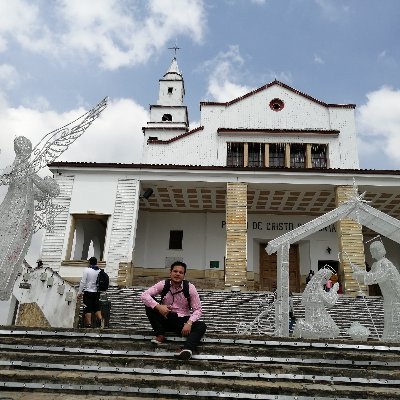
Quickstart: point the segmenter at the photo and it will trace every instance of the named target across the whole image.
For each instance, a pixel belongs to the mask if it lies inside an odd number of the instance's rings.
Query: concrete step
[[[400,399],[399,347],[379,342],[358,343],[341,340],[319,341],[295,340],[287,338],[281,340],[271,337],[248,338],[243,336],[210,334],[203,340],[200,350],[190,361],[184,362],[173,359],[174,350],[182,343],[182,338],[170,337],[166,345],[155,347],[148,342],[151,336],[148,332],[120,330],[87,330],[1,329],[0,334],[0,390],[35,393],[47,393],[108,396],[118,394],[127,398],[215,398],[226,397],[250,399],[362,399],[367,398]]]

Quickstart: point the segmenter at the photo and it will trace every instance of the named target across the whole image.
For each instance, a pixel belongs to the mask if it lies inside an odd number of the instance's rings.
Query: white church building
[[[45,266],[49,266],[67,280],[75,282],[80,279],[90,250],[99,259],[114,283],[123,281],[127,284],[146,285],[165,277],[171,261],[182,260],[188,264],[188,278],[202,288],[222,288],[235,285],[250,290],[273,290],[276,286],[276,254],[268,255],[265,248],[269,241],[333,209],[356,194],[355,185],[370,205],[396,218],[400,218],[400,177],[397,171],[359,170],[354,104],[333,104],[322,101],[276,80],[227,103],[200,102],[201,120],[197,128],[189,130],[188,110],[184,102],[185,89],[183,78],[175,58],[159,83],[159,96],[156,104],[150,106],[150,119],[142,130],[145,138],[141,164],[55,162],[49,166],[61,188],[61,195],[54,201],[65,208],[56,218],[54,231],[45,233],[41,257]],[[290,291],[301,292],[308,272],[329,265],[336,269],[346,294],[357,290],[348,260],[339,258],[340,251],[348,254],[353,262],[360,265],[371,264],[370,256],[364,251],[365,243],[377,234],[350,220],[342,220],[290,246]],[[400,252],[397,244],[383,237],[389,259],[400,266]]]

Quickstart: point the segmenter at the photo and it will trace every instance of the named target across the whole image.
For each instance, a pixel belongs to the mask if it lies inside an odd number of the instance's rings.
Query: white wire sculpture
[[[339,288],[339,284],[335,283],[329,292],[324,290],[324,286],[333,273],[329,268],[322,268],[313,276],[307,285],[302,295],[301,303],[305,309],[305,319],[300,318],[296,320],[296,324],[293,333],[294,337],[313,339],[328,338],[335,338],[340,335],[340,330],[326,309],[333,306],[337,302],[338,298],[337,292]]]
[[[352,265],[353,269],[353,278],[360,283],[367,285],[379,284],[384,300],[384,328],[382,336],[382,340],[396,342],[400,341],[400,273],[390,260],[385,257],[386,253],[386,249],[381,241],[375,241],[370,244],[370,250],[372,257],[376,260],[371,267],[371,271],[369,272],[357,266]]]
[[[45,135],[39,143],[33,149],[30,140],[23,136],[17,137],[14,141],[15,159],[12,165],[2,171],[0,178],[0,184],[9,186],[6,196],[0,206],[0,300],[6,300],[10,298],[16,277],[21,268],[24,259],[29,248],[34,231],[42,227],[47,227],[51,228],[54,217],[59,211],[59,207],[53,205],[51,199],[59,195],[59,187],[55,180],[50,177],[42,178],[37,175],[38,171],[59,157],[75,140],[81,136],[106,107],[108,98],[105,98],[91,110],[72,122]]]
[[[375,333],[378,339],[381,339],[380,336],[379,332],[377,328],[373,317],[365,297],[361,286],[359,281],[355,279],[357,283],[359,291],[357,292],[362,296],[360,296],[364,303],[365,308],[368,314],[370,320],[374,328]],[[341,254],[346,257],[354,273],[359,267],[352,262],[347,252],[343,251],[343,252],[339,253],[338,258],[340,259]],[[350,331],[346,331],[351,335],[349,336],[353,336],[348,332]]]
[[[275,310],[277,302],[274,294],[272,298],[268,297],[260,302],[258,308],[266,308],[258,314],[251,322],[246,322],[242,321],[237,324],[236,329],[236,333],[242,335],[250,335],[254,334],[263,335],[275,335]]]
[[[353,340],[362,341],[366,341],[370,335],[370,331],[368,327],[363,326],[362,324],[355,320],[347,330],[347,332]]]

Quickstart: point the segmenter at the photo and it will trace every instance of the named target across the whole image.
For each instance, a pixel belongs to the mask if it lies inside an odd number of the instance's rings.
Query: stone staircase
[[[156,347],[150,343],[151,333],[141,304],[138,297],[143,289],[139,288],[118,289],[113,287],[107,294],[112,303],[110,329],[42,329],[7,327],[0,328],[0,399],[112,399],[214,399],[219,398],[297,400],[326,399],[400,399],[400,345],[380,342],[373,337],[367,342],[354,342],[344,335],[338,340],[302,340],[290,338],[278,338],[266,335],[236,335],[236,326],[239,321],[251,322],[269,301],[270,293],[253,292],[199,291],[203,301],[204,319],[208,326],[208,331],[199,349],[190,361],[175,360],[173,355],[182,342],[181,338],[169,337],[165,345]],[[355,319],[373,329],[371,322],[358,317],[360,313],[365,317],[364,300],[342,296],[339,303],[331,312],[343,332]],[[382,300],[378,298],[365,298],[366,303],[375,317],[378,334],[382,332]],[[300,296],[294,296],[296,314],[301,317]]]
[[[236,333],[236,328],[239,322],[246,324],[251,323],[261,311],[268,307],[272,297],[272,292],[238,292],[207,290],[199,290],[203,308],[203,319],[207,325],[209,333]],[[377,335],[381,336],[383,329],[383,301],[381,297],[372,297],[356,298],[352,296],[341,295],[337,303],[329,312],[341,330],[341,337],[350,339],[346,331],[353,321],[358,321],[371,330],[371,338],[379,339]],[[114,328],[141,329],[150,329],[144,309],[139,297],[145,288],[123,288],[111,287],[107,293],[108,298],[111,302],[111,315],[110,326]],[[301,294],[293,294],[293,300],[296,318],[304,318],[304,309],[301,305]],[[265,332],[273,335],[274,329],[272,323],[270,328],[266,327]],[[370,313],[373,317],[374,321],[370,319]]]

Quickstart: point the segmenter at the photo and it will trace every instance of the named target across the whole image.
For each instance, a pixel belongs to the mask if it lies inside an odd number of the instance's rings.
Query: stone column
[[[269,167],[269,145],[270,144],[266,143],[264,145],[265,154],[264,155],[264,165],[265,167]]]
[[[344,294],[358,293],[360,289],[358,284],[352,277],[352,273],[353,271],[350,262],[362,268],[365,268],[365,259],[363,239],[362,226],[352,219],[345,219],[337,221],[337,230],[340,254],[340,276]],[[349,199],[354,194],[354,190],[353,186],[338,186],[336,189],[336,206],[338,206]],[[368,294],[367,286],[361,285],[361,290],[366,294]]]
[[[312,168],[312,149],[311,147],[312,145],[308,143],[307,145],[306,143],[306,168]]]
[[[227,183],[226,210],[226,249],[225,272],[225,286],[245,286],[247,279],[247,183]]]
[[[290,168],[291,164],[290,159],[290,145],[291,144],[287,143],[285,145],[285,167]]]
[[[244,153],[243,162],[243,166],[246,167],[248,166],[248,143],[244,143]]]

